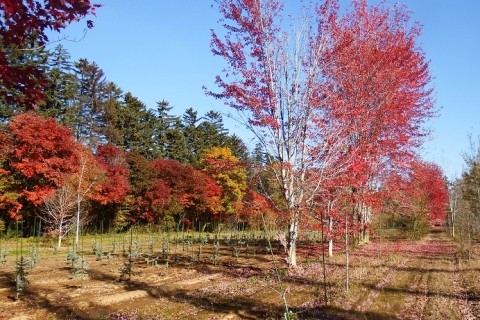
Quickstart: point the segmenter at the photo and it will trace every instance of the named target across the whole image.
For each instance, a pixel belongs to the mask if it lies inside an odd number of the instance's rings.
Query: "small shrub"
[[[72,276],[75,279],[80,279],[84,280],[88,279],[88,264],[85,256],[81,256],[77,258],[74,264],[74,270]]]
[[[19,260],[16,264],[15,281],[16,296],[16,300],[18,300],[20,295],[25,289],[26,286],[28,282],[26,278],[27,274],[28,274],[27,270],[27,266],[30,266],[30,262],[29,259],[25,259],[22,255]]]
[[[8,248],[3,248],[1,252],[0,253],[0,263],[4,266],[7,261],[7,257],[9,252]]]

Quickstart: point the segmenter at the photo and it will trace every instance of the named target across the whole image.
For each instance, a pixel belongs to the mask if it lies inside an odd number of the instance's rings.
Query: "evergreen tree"
[[[32,102],[35,101],[34,107],[38,107],[44,103],[43,99],[42,86],[45,81],[43,73],[47,67],[48,53],[43,46],[38,46],[38,38],[34,35],[29,35],[25,42],[21,45],[12,45],[2,44],[2,59],[0,62],[0,70],[2,70],[2,74],[0,74],[0,121],[5,122],[9,120],[14,115],[25,111],[26,108],[32,107]],[[11,70],[16,70],[15,81],[13,86],[13,76],[5,78]],[[34,95],[38,96],[36,100],[32,99]]]
[[[237,135],[233,134],[233,135],[225,137],[225,147],[228,147],[232,152],[235,157],[242,163],[247,164],[250,160],[248,149],[246,145],[243,140],[239,137]]]
[[[93,150],[98,144],[106,142],[105,133],[105,110],[104,106],[105,100],[105,89],[107,84],[103,70],[95,63],[91,63],[86,59],[81,59],[75,63],[75,71],[78,84],[76,96],[74,105],[68,109],[65,120],[72,128],[77,140],[82,141]]]
[[[200,146],[202,137],[199,134],[199,130],[197,129],[198,117],[198,112],[193,110],[193,108],[188,108],[185,112],[182,118],[183,129],[183,133],[185,137],[188,150],[188,162],[193,165],[197,166],[199,158],[199,154],[201,150]]]
[[[148,110],[144,104],[139,99],[135,97],[129,92],[125,94],[124,101],[120,114],[121,119],[119,124],[119,128],[121,133],[121,145],[126,151],[130,152],[134,151],[137,152],[148,159],[156,158],[158,152],[153,141],[155,130],[156,117],[154,113]]]
[[[166,139],[168,143],[165,150],[165,158],[176,160],[184,164],[190,163],[192,156],[191,150],[188,148],[186,135],[184,133],[184,128],[180,119],[176,118],[172,126],[166,133]]]
[[[167,157],[167,151],[168,147],[171,142],[169,139],[169,131],[172,130],[175,123],[178,118],[169,114],[172,108],[167,101],[163,100],[157,103],[157,116],[155,130],[155,141],[157,148],[158,152],[158,156],[163,158]]]
[[[68,109],[72,106],[75,98],[78,86],[75,75],[73,72],[73,64],[70,59],[70,55],[66,49],[62,45],[58,45],[52,52],[49,52],[48,69],[46,73],[48,86],[47,84],[45,95],[46,99],[45,106],[41,109],[50,116],[57,118],[61,123],[63,121]]]
[[[122,133],[122,105],[123,93],[121,89],[113,82],[109,82],[106,87],[105,90],[105,134],[107,142],[113,144],[117,146],[122,146],[123,142]]]

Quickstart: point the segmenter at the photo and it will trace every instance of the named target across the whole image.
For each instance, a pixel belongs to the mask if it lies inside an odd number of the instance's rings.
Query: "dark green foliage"
[[[66,49],[62,45],[58,45],[50,54],[49,59],[47,75],[48,85],[45,94],[46,98],[45,105],[41,108],[44,112],[62,122],[64,121],[68,110],[76,96],[78,84],[74,73],[73,72],[73,64],[70,59],[70,55]]]
[[[65,122],[70,125],[77,140],[82,141],[91,148],[95,148],[98,144],[106,142],[105,133],[105,94],[107,83],[103,70],[94,62],[92,63],[85,59],[81,59],[75,63],[75,71],[77,82],[77,90],[73,104],[67,111],[65,117]]]
[[[154,136],[155,128],[155,122],[156,118],[153,112],[147,109],[147,107],[136,97],[135,97],[130,93],[126,93],[124,99],[123,103],[119,105],[118,113],[119,123],[117,123],[117,128],[119,129],[120,139],[120,147],[129,152],[136,152],[149,159],[157,158],[158,152],[155,148],[154,142],[152,138]]]

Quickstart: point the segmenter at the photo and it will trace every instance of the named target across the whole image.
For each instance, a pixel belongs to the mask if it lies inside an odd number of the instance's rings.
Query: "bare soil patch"
[[[216,260],[212,258],[215,254],[214,247],[207,244],[199,255],[192,254],[196,249],[179,245],[171,256],[164,257],[158,243],[152,254],[138,256],[133,264],[131,280],[120,280],[120,270],[129,258],[120,253],[98,261],[92,251],[85,250],[89,280],[72,279],[72,270],[66,259],[68,248],[55,253],[47,246],[40,248],[40,262],[29,271],[26,290],[17,301],[13,284],[16,256],[10,255],[6,264],[0,267],[0,319],[107,319],[113,313],[138,310],[138,319],[281,319],[284,309],[280,293],[285,291],[290,310],[301,319],[480,319],[480,251],[477,243],[473,262],[466,262],[458,256],[455,243],[443,233],[433,233],[420,241],[404,240],[375,240],[370,244],[354,250],[351,256],[350,291],[345,293],[345,257],[341,251],[327,261],[326,265],[329,305],[325,305],[323,299],[323,270],[321,262],[321,247],[319,243],[302,243],[300,247],[300,266],[294,270],[287,270],[283,255],[283,249],[275,243],[274,252],[282,283],[277,283],[270,255],[261,241],[247,247],[241,243],[237,257],[232,253],[231,244],[222,243]],[[148,263],[156,257],[156,264]]]

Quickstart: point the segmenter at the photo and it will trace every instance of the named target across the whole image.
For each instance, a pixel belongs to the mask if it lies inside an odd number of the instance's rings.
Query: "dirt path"
[[[390,272],[370,291],[366,300],[356,311],[368,314],[381,314],[399,319],[472,319],[480,319],[480,315],[474,312],[472,302],[467,300],[465,294],[465,289],[462,284],[462,275],[458,265],[458,260],[455,243],[441,233],[433,233],[420,241],[408,241],[394,250],[396,256],[395,264],[390,266]]]

